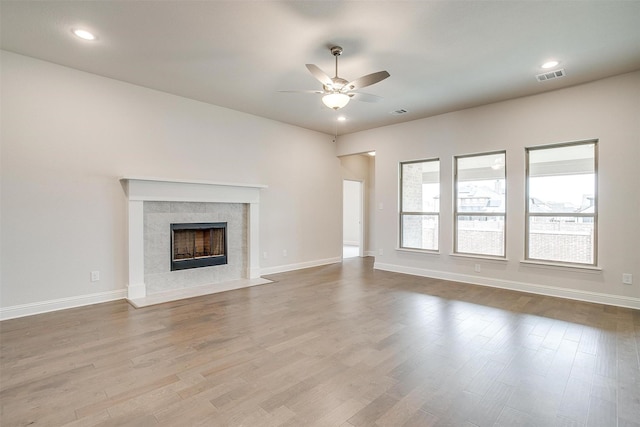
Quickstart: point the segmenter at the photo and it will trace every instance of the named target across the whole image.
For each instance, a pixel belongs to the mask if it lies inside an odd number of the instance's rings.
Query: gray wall
[[[640,72],[634,72],[578,86],[451,113],[429,118],[342,136],[338,141],[338,156],[376,150],[375,187],[376,205],[383,204],[383,210],[377,209],[375,223],[376,267],[408,273],[588,300],[640,307],[640,172]],[[599,138],[599,266],[602,271],[523,264],[524,246],[525,147]],[[507,186],[507,260],[499,261],[453,256],[452,156],[506,149]],[[402,161],[426,158],[441,158],[441,180],[440,253],[435,255],[398,250],[398,164]],[[635,283],[630,286],[622,283],[622,273],[632,273]],[[475,264],[480,264],[481,273],[475,272]]]
[[[127,200],[118,177],[131,176],[267,185],[261,192],[260,215],[260,242],[261,268],[275,270],[331,261],[341,257],[341,171],[331,136],[109,79],[8,52],[2,52],[1,243],[0,308],[20,306],[34,307],[56,300],[61,306],[122,296],[127,283]],[[90,273],[93,269],[101,272],[100,282],[90,282]]]

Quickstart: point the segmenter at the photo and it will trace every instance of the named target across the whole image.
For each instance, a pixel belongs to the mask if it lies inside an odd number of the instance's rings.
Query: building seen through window
[[[437,251],[439,246],[439,221],[440,181],[439,177],[440,163],[438,159],[417,161],[400,163],[400,189],[401,193],[400,208],[400,241],[399,246],[402,248]]]
[[[505,252],[506,187],[505,152],[497,152],[467,156],[459,156],[455,158],[455,241],[454,253],[504,257]]]
[[[527,148],[527,206],[525,259],[535,260],[594,265],[596,264],[597,245],[597,141],[583,142],[550,146]]]

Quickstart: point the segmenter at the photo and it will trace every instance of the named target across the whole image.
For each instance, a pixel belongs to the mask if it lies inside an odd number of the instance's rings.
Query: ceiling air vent
[[[537,80],[541,82],[544,81],[550,80],[562,77],[565,77],[566,74],[564,69],[559,69],[557,70],[551,71],[536,75]]]
[[[408,111],[404,109],[400,109],[390,112],[390,114],[395,115],[401,115],[407,113]]]

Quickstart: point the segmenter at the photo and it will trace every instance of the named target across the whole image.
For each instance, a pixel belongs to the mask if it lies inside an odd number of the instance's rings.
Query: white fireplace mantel
[[[259,261],[259,210],[260,190],[268,187],[265,185],[253,185],[225,183],[128,176],[120,178],[128,198],[128,260],[129,267],[128,300],[145,298],[147,294],[144,279],[144,215],[143,202],[148,201],[223,203],[242,203],[248,205],[247,256],[247,269],[248,279],[258,279],[260,274]]]

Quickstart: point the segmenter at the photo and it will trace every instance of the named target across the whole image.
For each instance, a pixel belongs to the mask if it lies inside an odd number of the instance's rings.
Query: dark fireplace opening
[[[171,271],[227,264],[226,222],[220,222],[216,223],[187,223],[171,224]]]

